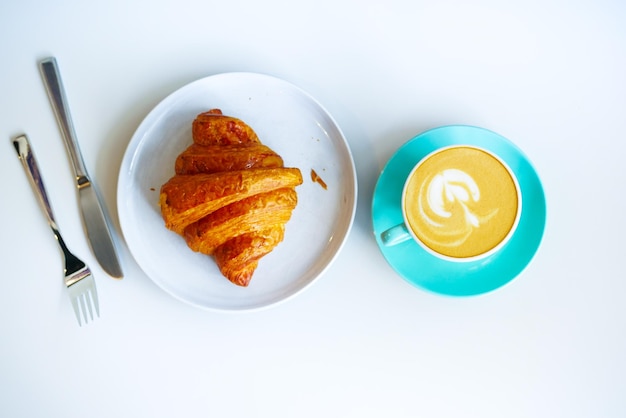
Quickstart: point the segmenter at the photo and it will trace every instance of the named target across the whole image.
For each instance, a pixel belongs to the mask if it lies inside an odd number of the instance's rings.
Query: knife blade
[[[104,270],[114,278],[122,278],[123,274],[110,228],[110,223],[96,186],[88,174],[78,143],[58,66],[55,58],[51,57],[40,61],[40,68],[46,89],[72,163],[78,192],[78,200],[89,243],[96,258]]]

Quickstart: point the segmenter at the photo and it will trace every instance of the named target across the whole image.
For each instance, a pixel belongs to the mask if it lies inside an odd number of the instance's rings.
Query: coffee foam
[[[485,151],[474,147],[462,146],[443,149],[425,159],[413,172],[406,184],[404,203],[407,224],[419,241],[436,253],[453,258],[463,258],[474,257],[487,253],[497,247],[509,234],[517,223],[519,208],[519,196],[517,183],[510,171],[501,161]]]

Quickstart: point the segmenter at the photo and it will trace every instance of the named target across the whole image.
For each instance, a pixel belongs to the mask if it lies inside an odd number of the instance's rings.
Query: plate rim
[[[139,268],[157,287],[174,298],[191,306],[210,311],[231,313],[260,311],[283,303],[302,293],[320,279],[336,261],[345,246],[353,228],[358,204],[358,181],[356,167],[352,150],[345,134],[331,113],[312,95],[300,87],[284,79],[264,73],[247,71],[232,71],[213,74],[190,81],[169,93],[147,112],[134,131],[124,151],[118,174],[117,189],[116,194],[118,215],[122,236],[132,258]],[[196,86],[222,78],[234,78],[242,77],[249,80],[276,83],[286,86],[307,100],[319,110],[337,132],[337,140],[332,141],[339,150],[344,149],[341,153],[342,168],[349,176],[344,177],[344,185],[348,185],[344,194],[349,196],[351,200],[342,212],[338,212],[341,217],[346,218],[343,230],[334,251],[323,266],[308,280],[302,285],[284,295],[269,298],[269,301],[254,302],[241,306],[227,307],[223,305],[216,306],[199,303],[184,297],[166,286],[164,282],[148,273],[137,256],[135,248],[129,243],[127,222],[129,222],[126,208],[124,190],[131,184],[130,175],[134,161],[150,129],[167,113],[167,109],[174,106],[177,99]]]

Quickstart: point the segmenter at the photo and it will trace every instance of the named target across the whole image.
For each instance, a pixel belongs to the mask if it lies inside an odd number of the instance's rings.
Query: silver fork
[[[20,135],[13,140],[13,144],[39,200],[46,216],[50,227],[63,253],[65,265],[64,272],[64,281],[69,293],[70,298],[79,326],[82,326],[81,315],[85,323],[94,319],[94,311],[99,317],[99,306],[95,282],[89,267],[82,261],[69,251],[61,235],[52,211],[38,166],[26,135]]]

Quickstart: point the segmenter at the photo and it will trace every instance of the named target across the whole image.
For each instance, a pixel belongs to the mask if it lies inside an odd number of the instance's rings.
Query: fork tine
[[[84,294],[84,298],[85,298],[89,313],[90,318],[93,322],[94,317],[93,312],[92,303],[90,300],[91,294],[87,290]]]
[[[71,296],[70,300],[76,317],[80,327],[81,326],[82,326],[79,308],[77,298],[72,298]]]
[[[81,309],[81,310],[85,324],[88,322],[89,322],[89,320],[87,316],[87,309],[85,305],[85,293],[81,293],[78,297],[80,303]]]
[[[85,318],[87,315],[87,311],[92,322],[94,318],[93,314],[92,301],[90,300],[91,296],[90,291],[90,286],[85,286],[85,288],[81,296],[81,300],[85,299],[84,300],[84,304],[86,304],[87,308],[86,310],[83,304],[83,311]]]
[[[95,309],[97,317],[100,317],[97,290],[94,282],[90,282],[89,289],[90,294],[93,304],[93,306]]]

